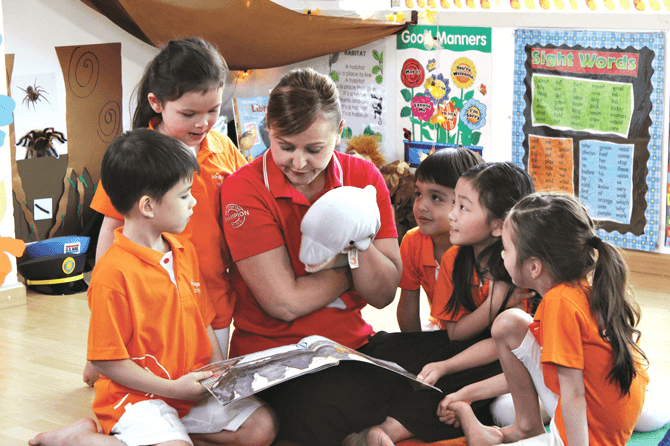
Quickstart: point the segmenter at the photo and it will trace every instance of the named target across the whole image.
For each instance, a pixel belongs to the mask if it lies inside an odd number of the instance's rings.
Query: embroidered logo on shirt
[[[233,228],[238,228],[244,224],[246,216],[249,216],[249,211],[245,210],[238,205],[231,203],[226,206],[225,211],[225,218],[227,223]]]
[[[220,173],[217,172],[212,175],[212,179],[218,180],[217,181],[217,185],[219,188],[222,184],[224,179],[224,176]]]
[[[194,289],[193,291],[195,295],[201,292],[200,287],[200,283],[198,282],[196,282],[192,279],[189,281]]]

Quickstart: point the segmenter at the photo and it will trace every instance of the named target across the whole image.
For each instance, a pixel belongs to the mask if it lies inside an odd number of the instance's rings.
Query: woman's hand
[[[434,385],[440,378],[446,374],[442,365],[442,362],[434,362],[426,365],[422,368],[421,372],[417,375],[417,379],[420,381],[430,385]]]

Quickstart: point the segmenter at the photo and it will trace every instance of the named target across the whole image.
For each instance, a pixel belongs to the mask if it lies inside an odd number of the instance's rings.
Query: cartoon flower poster
[[[478,152],[485,157],[491,143],[491,95],[489,90],[492,78],[491,59],[491,29],[471,27],[410,26],[397,37],[397,56],[400,81],[397,97],[397,130],[400,147],[410,165],[416,166],[424,156],[431,152],[442,148],[462,145]]]

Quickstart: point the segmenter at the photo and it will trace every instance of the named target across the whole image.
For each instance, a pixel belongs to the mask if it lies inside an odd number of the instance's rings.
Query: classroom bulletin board
[[[512,154],[515,162],[529,171],[538,190],[558,190],[575,194],[600,226],[598,233],[601,238],[621,247],[646,251],[653,250],[658,240],[659,219],[661,215],[661,153],[663,129],[663,94],[665,35],[659,32],[643,33],[520,29],[515,32],[515,41]]]
[[[399,114],[396,118],[398,151],[405,154],[405,160],[412,166],[418,166],[422,156],[439,149],[462,145],[481,154],[492,143],[491,118],[492,103],[490,90],[492,81],[491,28],[469,27],[447,27],[418,25],[409,27],[397,36],[397,65],[400,70],[396,108]]]

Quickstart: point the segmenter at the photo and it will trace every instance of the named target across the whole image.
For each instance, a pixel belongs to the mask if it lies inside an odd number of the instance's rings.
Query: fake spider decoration
[[[42,87],[37,85],[36,80],[33,86],[28,85],[26,89],[19,87],[17,87],[25,93],[25,96],[22,102],[24,104],[29,108],[32,103],[34,109],[35,111],[35,103],[43,99],[50,104],[50,103],[46,97],[47,92]]]
[[[52,141],[54,138],[63,143],[67,141],[63,133],[53,130],[55,129],[50,127],[43,130],[32,130],[26,134],[18,141],[17,145],[20,146],[27,147],[25,159],[37,158],[38,157],[53,156],[58,159],[60,157],[53,146]]]

